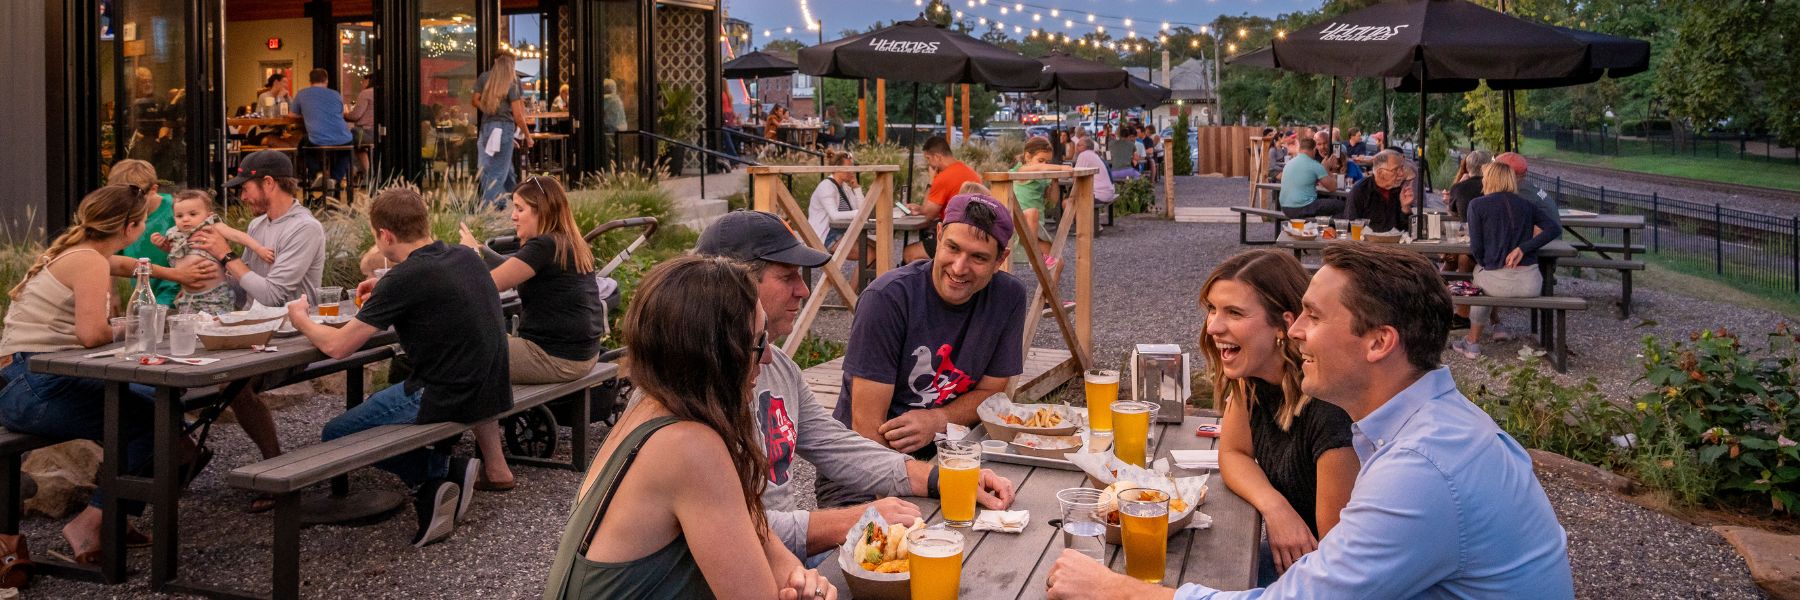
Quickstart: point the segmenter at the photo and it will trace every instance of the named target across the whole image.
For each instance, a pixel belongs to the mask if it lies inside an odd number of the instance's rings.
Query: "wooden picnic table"
[[[1268,203],[1267,207],[1276,210],[1280,210],[1279,200],[1279,196],[1282,184],[1275,182],[1254,183],[1255,190],[1270,192],[1273,201]],[[1350,192],[1350,188],[1343,188],[1345,189],[1330,191],[1319,190],[1317,194],[1321,197],[1341,198],[1348,200]],[[1265,208],[1259,205],[1257,208]]]
[[[1618,305],[1620,318],[1630,317],[1632,304],[1632,272],[1646,267],[1643,261],[1633,259],[1632,254],[1643,252],[1643,246],[1632,242],[1633,232],[1647,227],[1644,215],[1600,214],[1563,209],[1559,219],[1565,233],[1574,239],[1573,245],[1577,251],[1594,253],[1599,258],[1577,257],[1564,261],[1565,266],[1617,270],[1621,279],[1621,291]],[[1620,231],[1620,243],[1610,243],[1602,237],[1609,230]],[[1594,230],[1597,239],[1590,239],[1583,230]]]
[[[98,477],[98,488],[108,491],[103,502],[101,581],[116,584],[124,581],[126,516],[120,505],[120,499],[140,501],[155,506],[150,588],[155,592],[183,590],[206,594],[204,587],[184,585],[177,581],[179,550],[179,498],[182,492],[180,439],[187,437],[182,418],[186,410],[226,403],[253,378],[267,375],[278,376],[330,359],[302,335],[271,340],[274,352],[260,352],[248,349],[212,351],[200,349],[190,358],[216,358],[220,361],[199,367],[170,361],[160,365],[143,365],[117,357],[91,357],[99,352],[121,348],[122,344],[35,355],[28,361],[31,372],[96,379],[106,382],[104,399],[105,431],[102,442],[103,459]],[[150,478],[128,475],[122,471],[124,442],[118,422],[126,417],[119,404],[131,383],[154,387],[153,468]],[[390,331],[375,334],[354,357],[392,356],[387,347],[397,342],[397,335]],[[345,393],[348,406],[362,402],[363,370],[359,367],[347,370]],[[194,407],[182,394],[187,390],[223,385],[223,391]]]
[[[1062,516],[1056,493],[1063,489],[1089,486],[1082,471],[984,461],[982,466],[1012,481],[1016,487],[1013,510],[1029,510],[1031,523],[1020,533],[977,532],[970,529],[958,530],[965,536],[959,597],[966,600],[1043,598],[1048,572],[1063,549],[1059,530],[1048,522]],[[1254,587],[1256,576],[1256,554],[1260,537],[1260,516],[1254,508],[1233,493],[1216,474],[1206,483],[1210,491],[1197,510],[1212,517],[1212,527],[1203,530],[1183,529],[1170,536],[1163,586],[1175,588],[1185,583],[1198,583],[1222,590],[1242,590]],[[1202,423],[1217,423],[1217,417],[1189,416],[1182,424],[1157,424],[1153,427],[1157,458],[1167,457],[1172,449],[1212,449],[1217,439],[1195,436],[1195,428]],[[835,553],[820,566],[821,573],[838,585],[841,597],[849,597]],[[919,506],[928,522],[942,522],[937,499],[907,498]],[[1107,545],[1108,563],[1115,572],[1124,572],[1123,555],[1117,545]],[[1203,472],[1176,469],[1175,476],[1195,476]]]
[[[298,123],[298,114],[276,117],[235,117],[227,119],[227,125],[231,127],[272,127],[290,125]]]

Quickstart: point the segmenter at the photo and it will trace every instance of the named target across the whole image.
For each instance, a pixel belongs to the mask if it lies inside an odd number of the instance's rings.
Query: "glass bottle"
[[[135,321],[135,326],[128,326],[125,338],[125,358],[136,361],[146,355],[154,353],[154,345],[158,337],[155,328],[159,326],[156,318],[160,309],[150,283],[150,261],[146,258],[140,258],[134,272],[137,282],[127,302],[127,316]]]

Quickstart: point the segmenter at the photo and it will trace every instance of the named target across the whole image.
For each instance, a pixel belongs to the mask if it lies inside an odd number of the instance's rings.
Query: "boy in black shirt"
[[[512,407],[507,352],[498,293],[483,263],[473,251],[434,240],[430,236],[427,208],[416,190],[397,188],[382,192],[373,201],[369,212],[377,250],[397,265],[382,279],[365,281],[357,289],[367,298],[358,316],[338,329],[311,322],[304,297],[288,304],[289,320],[326,355],[342,359],[362,347],[373,334],[393,326],[414,368],[410,377],[381,391],[326,424],[321,437],[327,441],[382,425],[445,422],[473,423],[493,417]],[[403,480],[415,493],[420,527],[412,543],[422,546],[447,538],[467,510],[480,467],[476,458],[454,458],[426,448],[375,463]]]

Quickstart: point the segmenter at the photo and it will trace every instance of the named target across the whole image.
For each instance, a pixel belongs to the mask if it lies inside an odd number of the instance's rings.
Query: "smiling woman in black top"
[[[1300,352],[1284,333],[1299,314],[1308,279],[1298,260],[1277,250],[1256,250],[1233,256],[1216,267],[1202,288],[1200,303],[1207,316],[1200,343],[1207,360],[1216,398],[1225,400],[1219,443],[1221,474],[1232,491],[1257,508],[1265,521],[1268,545],[1262,561],[1271,566],[1259,575],[1268,582],[1312,550],[1338,521],[1339,513],[1348,501],[1360,464],[1351,446],[1351,420],[1343,409],[1326,402],[1317,402],[1301,393]]]
[[[590,372],[598,358],[602,314],[592,253],[577,226],[564,188],[553,178],[533,175],[514,188],[510,215],[522,247],[511,257],[500,256],[476,241],[465,225],[461,241],[481,252],[491,270],[491,278],[500,292],[517,288],[521,304],[519,331],[507,338],[512,384],[539,384],[572,381]],[[505,462],[497,423],[475,427],[477,441],[483,455],[484,477],[478,489],[503,492],[514,487],[514,479]]]

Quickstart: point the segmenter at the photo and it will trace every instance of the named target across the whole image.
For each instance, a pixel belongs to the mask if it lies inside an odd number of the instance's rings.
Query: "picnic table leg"
[[[1620,306],[1621,318],[1629,318],[1631,314],[1632,298],[1632,273],[1630,269],[1621,270],[1622,280],[1622,293]],[[1623,231],[1623,258],[1628,261],[1632,259],[1631,229],[1625,227]]]
[[[576,410],[576,422],[571,424],[571,459],[570,466],[571,470],[580,473],[585,471],[588,465],[589,453],[589,445],[588,441],[589,425],[592,419],[591,410],[592,388],[585,388],[579,394]]]
[[[180,390],[168,387],[156,387],[154,432],[155,446],[153,486],[154,526],[151,587],[152,591],[160,591],[177,576],[178,558],[178,524],[179,498],[182,484],[180,475],[183,428]]]
[[[1559,309],[1554,311],[1555,327],[1555,368],[1560,373],[1567,373],[1568,352],[1566,344],[1566,310]]]
[[[121,477],[123,469],[122,411],[120,407],[121,398],[127,393],[126,383],[108,382],[105,386],[104,403],[103,460],[100,469],[98,486],[105,491],[102,502],[101,550],[102,554],[100,569],[103,583],[117,584],[125,580],[125,554],[124,543],[126,528],[126,517],[121,507]]]
[[[299,551],[301,538],[300,493],[287,493],[277,497],[273,516],[272,583],[270,597],[275,600],[298,600],[300,580],[299,573]]]
[[[364,397],[365,377],[365,370],[360,366],[345,371],[345,390],[346,406],[347,410],[361,403]],[[339,476],[331,479],[331,496],[341,498],[349,495],[349,484],[347,476]]]
[[[22,453],[16,453],[5,456],[4,473],[0,473],[0,493],[5,495],[0,500],[0,533],[9,534],[18,534],[22,511],[21,487],[23,479],[22,474]]]

